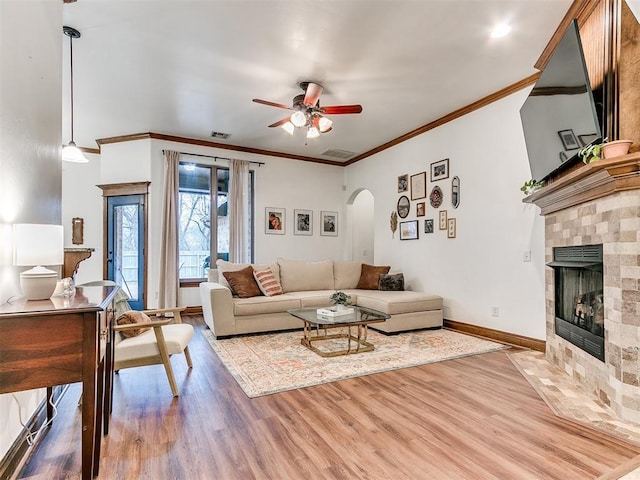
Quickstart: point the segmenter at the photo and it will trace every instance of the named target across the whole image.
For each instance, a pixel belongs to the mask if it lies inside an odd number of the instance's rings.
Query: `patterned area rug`
[[[203,335],[249,398],[376,373],[425,364],[509,348],[505,345],[447,330],[442,329],[409,332],[388,336],[369,330],[368,340],[376,347],[374,351],[338,357],[323,358],[300,344],[302,331],[252,335],[216,340],[210,330],[204,330]],[[331,348],[342,348],[334,344]]]

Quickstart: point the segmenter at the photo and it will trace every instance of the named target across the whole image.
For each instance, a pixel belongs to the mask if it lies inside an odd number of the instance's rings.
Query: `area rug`
[[[216,340],[210,330],[204,330],[203,334],[213,349],[246,394],[250,398],[361,376],[489,352],[509,348],[505,345],[447,330],[442,329],[408,332],[389,336],[370,330],[368,340],[376,346],[374,351],[329,358],[321,357],[300,344],[302,332],[298,331],[242,336]],[[332,348],[340,347],[334,344]]]

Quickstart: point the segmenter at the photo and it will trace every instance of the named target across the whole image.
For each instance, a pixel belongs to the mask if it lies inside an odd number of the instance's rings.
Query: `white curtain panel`
[[[158,308],[170,308],[177,307],[179,282],[178,275],[178,200],[179,185],[178,171],[180,152],[165,150],[164,154],[165,160],[163,213],[161,239],[159,295]]]
[[[245,263],[249,263],[249,242],[248,219],[249,161],[231,159],[229,202],[228,203],[230,219],[230,235],[229,258],[231,262]]]

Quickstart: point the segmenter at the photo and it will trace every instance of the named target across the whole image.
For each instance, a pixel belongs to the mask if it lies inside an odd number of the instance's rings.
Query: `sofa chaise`
[[[342,291],[351,296],[351,303],[390,314],[390,319],[370,327],[388,333],[392,333],[410,330],[443,327],[442,298],[436,295],[410,291],[386,291],[358,288],[363,285],[361,277],[371,272],[370,266],[357,262],[325,260],[312,262],[280,259],[274,264],[251,264],[252,270],[259,272],[270,268],[283,293],[272,296],[260,294],[246,298],[235,297],[224,273],[246,270],[249,264],[240,264],[217,260],[217,268],[209,270],[208,281],[199,285],[205,323],[217,337],[302,328],[301,321],[289,314],[286,310],[309,307],[321,308],[331,305],[329,296],[336,291]]]

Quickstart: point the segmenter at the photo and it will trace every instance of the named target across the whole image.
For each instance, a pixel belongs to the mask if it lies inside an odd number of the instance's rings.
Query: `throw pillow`
[[[250,265],[242,269],[234,271],[225,271],[223,274],[229,284],[233,294],[241,298],[248,298],[262,295],[257,283],[253,275],[253,269]]]
[[[282,287],[269,267],[268,269],[259,271],[254,271],[254,276],[260,290],[265,296],[271,296],[282,295],[283,293]]]
[[[386,274],[380,275],[379,280],[379,284],[378,289],[382,291],[404,291],[404,277],[402,273],[397,274]]]
[[[375,266],[364,264],[362,264],[361,270],[361,274],[360,279],[356,288],[360,289],[377,290],[379,282],[380,275],[386,274],[390,271],[390,266]]]
[[[130,310],[124,312],[116,321],[117,325],[140,324],[151,323],[151,319],[144,312]],[[140,328],[121,330],[120,332],[123,337],[129,338],[137,336],[149,330],[152,327],[147,327],[141,326]]]

